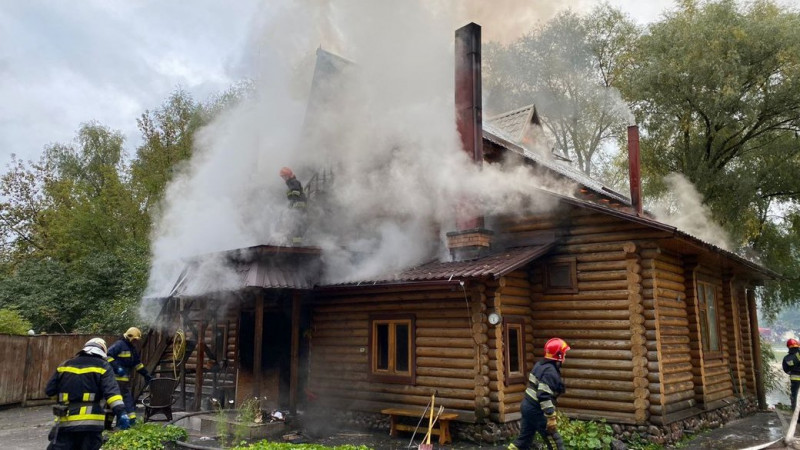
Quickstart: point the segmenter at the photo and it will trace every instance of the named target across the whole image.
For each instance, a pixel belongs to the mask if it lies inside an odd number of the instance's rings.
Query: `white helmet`
[[[97,355],[106,358],[107,354],[107,346],[105,340],[101,338],[95,337],[86,342],[82,351],[91,354]]]

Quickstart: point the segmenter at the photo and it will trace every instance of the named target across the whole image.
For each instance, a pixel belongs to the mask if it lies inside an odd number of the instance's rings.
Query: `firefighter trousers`
[[[53,442],[53,438],[54,430],[51,430],[49,437],[50,443],[46,450],[99,450],[103,443],[101,431],[71,431],[60,429],[55,442]]]

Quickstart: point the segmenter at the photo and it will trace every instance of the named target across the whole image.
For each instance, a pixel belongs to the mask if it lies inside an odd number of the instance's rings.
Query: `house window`
[[[714,286],[710,283],[698,281],[697,286],[698,310],[699,308],[701,338],[704,351],[712,352],[716,352],[720,351],[720,344],[718,318],[718,311]]]
[[[414,318],[410,316],[375,316],[370,319],[370,357],[371,377],[377,381],[404,383],[409,383],[413,384],[415,368],[414,359]]]
[[[524,321],[522,318],[504,318],[504,325],[505,351],[505,374],[506,384],[525,382],[525,363],[524,350],[525,346]]]
[[[578,292],[577,285],[577,267],[575,258],[567,260],[557,260],[551,262],[545,266],[544,275],[544,287],[546,292],[551,293],[574,293]]]

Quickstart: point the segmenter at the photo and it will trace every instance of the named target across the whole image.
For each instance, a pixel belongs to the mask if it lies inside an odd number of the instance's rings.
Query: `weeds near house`
[[[103,447],[106,450],[159,450],[163,449],[166,443],[173,443],[177,441],[185,441],[188,435],[185,429],[177,426],[170,425],[164,426],[152,424],[138,424],[130,429],[113,433],[107,442]]]

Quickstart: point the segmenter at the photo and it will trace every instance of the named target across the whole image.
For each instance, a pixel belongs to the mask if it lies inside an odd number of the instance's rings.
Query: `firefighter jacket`
[[[783,358],[782,365],[783,371],[789,375],[791,381],[800,381],[800,348],[790,348],[788,354]]]
[[[148,377],[149,375],[143,364],[141,363],[139,354],[130,341],[123,336],[112,344],[108,351],[108,361],[114,369],[115,377],[118,382],[129,382],[133,371],[137,371],[143,376]],[[117,371],[121,366],[124,370],[124,375],[119,375]]]
[[[549,416],[555,413],[555,401],[559,395],[565,392],[565,388],[563,384],[558,365],[556,361],[547,359],[543,359],[536,363],[534,367],[529,374],[528,386],[525,392],[528,399],[533,401],[542,410],[545,415]]]
[[[302,185],[296,177],[292,177],[286,180],[287,189],[287,198],[289,201],[291,208],[306,208],[306,196],[303,190]]]
[[[113,376],[113,369],[101,356],[93,355],[81,351],[74,357],[61,364],[47,383],[45,390],[45,394],[50,397],[55,396],[58,403],[67,406],[66,417],[55,417],[61,430],[78,431],[94,431],[99,432],[103,430],[105,417],[104,408],[107,404],[118,416],[124,413],[124,406],[119,387]]]

